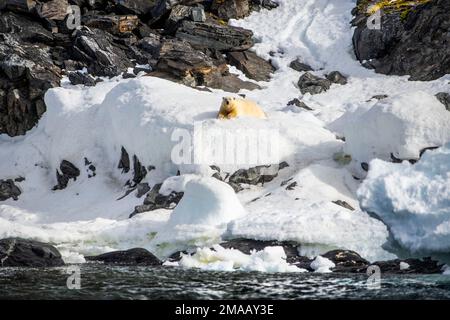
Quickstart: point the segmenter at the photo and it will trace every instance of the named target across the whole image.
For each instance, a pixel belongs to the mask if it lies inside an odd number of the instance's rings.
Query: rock
[[[149,25],[155,24],[160,22],[160,21],[164,19],[164,17],[168,15],[172,8],[177,5],[184,5],[188,6],[202,2],[203,0],[157,0],[156,4],[153,6],[150,12],[152,17],[150,21],[149,20]]]
[[[125,148],[122,145],[121,151],[121,155],[120,160],[118,165],[118,169],[122,169],[122,173],[128,173],[130,169],[130,159],[128,154]]]
[[[331,87],[332,83],[330,80],[321,78],[314,75],[308,72],[305,73],[305,74],[301,76],[298,82],[298,85],[302,94],[310,93],[312,95],[319,94],[326,91]]]
[[[171,34],[175,32],[183,20],[188,19],[190,20],[192,7],[187,6],[183,5],[177,5],[172,8],[172,9],[168,18],[165,25],[165,33]]]
[[[294,100],[289,101],[287,105],[290,106],[294,105],[294,106],[310,111],[314,110],[308,106],[302,101],[301,102],[298,98],[292,99]]]
[[[370,263],[359,255],[359,254],[353,251],[347,250],[332,250],[322,255],[322,257],[326,258],[330,260],[335,264],[335,268],[332,269],[333,272],[338,272],[361,273],[365,273]]]
[[[95,78],[92,75],[84,73],[80,71],[77,71],[73,72],[69,72],[68,75],[69,80],[73,85],[77,85],[81,84],[87,86],[93,86],[97,83]]]
[[[134,248],[128,250],[122,251],[118,251],[110,252],[95,256],[88,256],[84,258],[88,261],[95,261],[102,262],[109,265],[139,266],[159,266],[163,263],[159,259],[146,249],[140,248]]]
[[[63,160],[60,165],[60,170],[56,170],[57,181],[57,185],[53,187],[53,190],[62,190],[66,188],[70,179],[76,180],[76,179],[80,174],[80,170],[74,165],[70,162],[66,160]]]
[[[2,267],[50,267],[63,266],[64,263],[58,250],[54,246],[36,241],[17,238],[0,239],[0,262]]]
[[[363,162],[361,163],[361,167],[364,171],[368,172],[369,170],[369,164],[365,162]]]
[[[441,274],[442,272],[443,265],[429,257],[425,258],[419,259],[406,259],[402,260],[398,259],[386,261],[378,261],[371,264],[376,265],[380,267],[382,274]]]
[[[450,2],[446,0],[439,0],[420,5],[410,10],[406,9],[385,11],[381,23],[381,30],[367,28],[367,17],[366,13],[367,1],[359,0],[355,10],[356,16],[354,23],[356,27],[353,37],[353,44],[356,56],[361,62],[367,61],[366,66],[373,68],[379,73],[394,75],[411,75],[410,80],[416,80],[427,81],[436,79],[450,73],[450,65],[447,60],[450,55],[450,46],[446,45],[450,42],[450,22],[448,18],[448,13],[450,9]]]
[[[136,196],[139,198],[140,198],[144,195],[151,190],[151,189],[148,183],[138,183],[136,187],[137,192]]]
[[[356,210],[349,204],[345,201],[341,200],[337,200],[335,201],[331,201],[335,204],[347,209],[351,211],[352,211]]]
[[[380,100],[386,99],[389,96],[385,94],[380,94],[382,95],[375,95],[371,97],[372,98],[367,101],[368,102],[373,99]]]
[[[445,92],[441,92],[437,94],[436,93],[436,98],[445,106],[448,111],[450,111],[450,94]]]
[[[51,0],[38,5],[37,8],[37,14],[38,14],[40,18],[58,21],[63,21],[66,17],[68,13],[67,14],[67,9],[70,3],[66,0]]]
[[[239,185],[240,184],[245,184],[256,185],[260,183],[264,184],[264,183],[272,181],[276,177],[278,176],[278,172],[282,169],[282,164],[276,165],[258,166],[247,169],[241,169],[233,173],[229,178],[227,182],[232,186],[235,184]]]
[[[278,8],[279,4],[271,0],[250,0],[252,10],[256,10],[262,8],[271,10],[270,9]]]
[[[32,13],[36,6],[36,1],[32,0],[3,0],[0,4],[0,10],[5,9],[20,13]]]
[[[135,154],[133,157],[133,166],[134,170],[133,177],[133,181],[134,185],[136,185],[142,181],[145,177],[147,174],[147,170],[140,162],[137,156]]]
[[[231,51],[243,51],[252,47],[254,43],[252,39],[253,32],[242,28],[204,22],[196,22],[184,20],[181,24],[176,33],[176,37],[184,40],[190,43],[193,47],[198,49],[207,48],[224,52]]]
[[[258,81],[269,81],[271,76],[275,69],[271,64],[271,63],[261,58],[251,51],[241,51],[236,52],[231,52],[227,53],[227,60],[230,64],[234,66],[240,70],[249,78]]]
[[[332,72],[326,76],[327,79],[333,83],[344,85],[348,82],[346,77],[342,75],[339,71],[334,71]]]
[[[119,35],[130,33],[138,27],[139,21],[138,17],[135,15],[107,15],[109,16],[102,15],[88,14],[82,16],[82,24],[91,28],[97,28],[108,32],[112,34]]]
[[[119,75],[123,72],[126,72],[129,68],[134,66],[134,64],[128,56],[129,53],[124,50],[116,41],[114,36],[103,30],[94,28],[80,27],[75,33],[74,45],[72,49],[75,57],[87,63],[89,73],[100,76],[113,77]]]
[[[124,14],[128,14],[145,15],[150,14],[151,9],[157,4],[157,0],[111,0],[114,5],[114,9],[119,13]]]
[[[13,180],[9,179],[7,180],[0,180],[0,201],[4,201],[10,198],[14,200],[18,200],[18,196],[21,194],[21,190],[16,186]]]
[[[297,58],[297,59],[291,62],[289,66],[293,69],[300,72],[304,72],[313,71],[312,67],[302,62],[301,62],[300,58]]]
[[[144,200],[144,205],[136,206],[134,211],[129,217],[131,218],[137,214],[141,213],[155,210],[160,209],[173,209],[180,201],[184,194],[183,192],[177,192],[173,191],[168,195],[164,195],[159,192],[162,184],[155,184]]]
[[[250,12],[249,0],[213,0],[211,7],[212,10],[217,13],[218,17],[226,21],[230,19],[238,19],[243,18],[249,14]]]
[[[40,44],[28,44],[21,41],[19,35],[22,29],[10,29],[11,25],[10,22],[17,20],[11,19],[2,26],[2,19],[5,18],[2,13],[0,16],[0,29],[6,30],[7,33],[0,33],[0,134],[5,133],[11,136],[22,135],[36,124],[39,118],[46,109],[43,99],[46,90],[53,87],[59,86],[61,77],[61,70],[53,64],[51,52],[48,47]],[[26,36],[31,35],[33,31],[23,32]]]
[[[191,12],[190,17],[192,21],[197,22],[204,22],[206,21],[206,17],[204,9],[199,7],[193,7],[191,10]]]

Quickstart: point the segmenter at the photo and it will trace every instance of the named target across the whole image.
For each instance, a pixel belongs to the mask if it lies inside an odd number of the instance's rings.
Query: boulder
[[[338,71],[333,71],[326,76],[327,79],[333,83],[344,85],[348,83],[347,78]]]
[[[302,72],[313,71],[312,67],[304,63],[299,59],[301,58],[297,58],[290,63],[289,67],[297,71]]]
[[[92,75],[84,73],[80,71],[77,71],[73,72],[69,72],[68,75],[69,81],[74,85],[79,85],[81,84],[87,86],[93,86],[97,83],[95,78]]]
[[[230,19],[238,19],[243,18],[249,14],[250,12],[249,0],[213,0],[211,7],[212,10],[217,13],[218,17],[226,21]]]
[[[18,200],[18,196],[21,194],[21,190],[16,186],[13,180],[9,179],[7,180],[0,180],[0,201],[4,201],[10,198],[14,200]]]
[[[121,151],[121,155],[118,166],[118,169],[122,169],[122,173],[126,173],[129,172],[130,168],[130,159],[128,153],[124,147],[122,145]]]
[[[436,79],[450,73],[450,45],[450,22],[448,15],[450,4],[449,0],[436,0],[410,8],[405,8],[384,10],[381,22],[381,30],[367,28],[367,8],[368,2],[364,0],[358,0],[357,7],[354,11],[356,17],[353,23],[356,27],[353,37],[353,44],[356,57],[368,67],[379,73],[394,75],[411,75],[410,80],[416,80],[427,81]]]
[[[230,64],[234,66],[240,70],[249,78],[258,81],[269,81],[271,76],[275,69],[271,63],[258,56],[254,52],[250,51],[239,51],[235,52],[231,52],[227,53],[227,60]]]
[[[150,14],[151,10],[156,4],[158,0],[110,0],[113,4],[114,11],[121,14],[126,14],[145,15]]]
[[[0,239],[0,263],[1,267],[48,267],[63,266],[64,263],[58,250],[52,245],[36,241],[17,238]]]
[[[312,95],[318,94],[322,93],[326,91],[331,87],[332,83],[330,80],[321,78],[312,74],[308,72],[305,73],[305,74],[301,76],[298,82],[298,87],[299,87],[302,94],[310,93]]]
[[[140,248],[134,248],[129,250],[121,251],[116,251],[110,252],[95,256],[90,256],[84,257],[88,261],[95,261],[110,265],[136,266],[159,266],[163,263],[159,259],[146,249]]]
[[[74,165],[70,162],[66,160],[63,160],[60,165],[60,166],[59,170],[56,170],[57,181],[57,185],[53,187],[53,190],[62,190],[66,188],[71,178],[75,181],[80,174],[80,170]]]
[[[135,15],[107,15],[87,14],[82,16],[82,23],[86,26],[92,28],[97,28],[108,32],[115,35],[121,35],[125,34],[130,33],[138,27],[139,21],[138,17]]]
[[[262,8],[271,10],[272,9],[276,8],[280,5],[278,3],[273,1],[274,0],[249,0],[250,2],[250,6],[252,10],[258,10]]]
[[[333,201],[331,202],[337,205],[347,209],[351,211],[352,211],[356,210],[349,204],[345,201],[341,200],[335,200],[337,201]]]
[[[196,22],[184,20],[181,24],[176,33],[177,38],[187,41],[195,48],[201,49],[206,48],[225,52],[230,51],[241,51],[246,50],[252,47],[254,43],[252,39],[253,33],[252,31],[238,27],[234,27],[226,25],[217,24],[206,22]]]
[[[170,12],[174,6],[179,5],[184,5],[188,6],[203,2],[205,0],[157,0],[155,4],[152,8],[150,12],[151,16],[151,18],[149,22],[150,25],[158,23],[170,14]]]

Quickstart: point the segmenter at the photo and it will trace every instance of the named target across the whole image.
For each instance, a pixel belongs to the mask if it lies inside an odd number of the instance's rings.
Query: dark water
[[[153,268],[145,267],[114,267],[91,264],[85,264],[80,266],[81,276],[81,289],[67,289],[67,268],[32,269],[0,268],[0,298],[15,299],[320,299],[324,298],[331,299],[450,299],[450,276],[435,275],[427,276],[410,275],[406,276],[384,276],[381,280],[381,289],[368,289],[365,275],[297,273],[293,274],[272,274],[252,272],[209,272],[192,269],[188,270],[170,267]]]

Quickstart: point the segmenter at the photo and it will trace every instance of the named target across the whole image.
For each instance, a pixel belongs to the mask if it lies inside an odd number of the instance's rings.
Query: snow
[[[404,162],[400,164],[388,163],[378,159],[374,160],[370,163],[370,170],[366,179],[358,190],[358,197],[363,208],[367,211],[373,212],[379,216],[389,228],[394,238],[404,248],[412,252],[427,253],[448,253],[450,249],[450,143],[445,146],[433,151],[427,151],[419,162],[414,165]]]
[[[406,270],[410,268],[410,265],[408,263],[404,262],[400,262],[399,266],[400,270]]]
[[[330,260],[326,258],[321,256],[317,256],[311,264],[310,266],[315,272],[320,273],[328,273],[332,272],[330,269],[335,267],[335,264]]]
[[[425,148],[441,146],[450,140],[450,114],[442,104],[433,95],[420,91],[392,96],[376,103],[366,111],[359,109],[352,113],[347,113],[330,125],[332,129],[342,134],[346,139],[344,151],[357,161],[362,162],[368,162],[375,158],[389,160],[391,154],[398,159],[419,159],[420,152]]]
[[[228,249],[208,249],[226,239],[240,237],[264,240],[289,240],[298,242],[301,253],[314,256],[335,248],[355,250],[368,260],[381,260],[396,257],[383,248],[389,237],[388,228],[406,249],[448,252],[450,235],[448,183],[448,148],[426,153],[418,165],[392,164],[377,160],[371,162],[367,179],[356,193],[361,182],[353,177],[357,163],[377,158],[388,160],[391,152],[397,157],[417,158],[421,148],[445,144],[449,139],[449,114],[432,95],[448,89],[449,75],[430,82],[408,81],[408,77],[384,76],[363,68],[355,58],[352,49],[351,10],[355,4],[354,0],[329,1],[325,0],[279,0],[279,9],[258,11],[244,19],[230,22],[253,31],[257,42],[254,48],[258,55],[271,60],[277,70],[270,81],[260,83],[262,90],[240,91],[259,104],[268,116],[267,120],[241,118],[223,122],[215,119],[223,96],[237,96],[220,90],[200,91],[158,78],[138,76],[134,79],[106,79],[94,87],[72,86],[63,81],[63,87],[49,90],[45,97],[47,110],[37,126],[24,136],[12,138],[0,134],[0,179],[25,177],[25,181],[16,183],[22,191],[18,201],[8,200],[0,203],[0,237],[21,236],[55,244],[68,262],[83,262],[83,256],[134,247],[145,247],[162,258],[177,250],[202,248],[192,257],[183,257],[183,265],[220,270],[298,271],[287,265],[279,248],[247,255]],[[128,189],[124,185],[132,176],[132,172],[124,174],[117,168],[122,146],[131,156],[136,155],[145,167],[154,166],[143,181],[151,186],[162,182],[161,193],[185,192],[185,196],[175,210],[157,210],[127,218],[135,206],[143,203],[134,192],[122,198]],[[212,171],[209,165],[218,164],[223,173],[260,164],[274,164],[283,161],[290,163],[272,182],[248,187],[237,195],[226,185],[210,178]],[[334,85],[324,94],[302,96],[296,84],[301,74],[289,68],[289,63],[297,57],[314,67],[318,76],[337,70],[350,77],[347,86]],[[68,160],[80,169],[81,175],[64,190],[51,191],[56,182],[56,171],[62,160]],[[257,132],[275,150],[275,154],[255,154],[254,143],[243,143]],[[292,98],[299,98],[314,110],[310,112],[285,106]],[[232,144],[223,157],[217,147],[225,135]],[[89,179],[84,157],[96,167],[96,176]],[[352,163],[332,160],[338,154],[352,156]],[[332,203],[339,200],[348,202],[355,212]],[[379,102],[370,97],[386,93],[390,98]],[[364,211],[375,211],[385,223],[372,217]],[[189,150],[186,155],[177,152],[183,146]],[[336,138],[336,134],[346,136],[346,143]],[[241,72],[231,67],[232,72],[245,79]]]
[[[220,271],[247,271],[274,272],[307,272],[306,270],[286,263],[286,256],[283,247],[267,247],[260,251],[253,251],[251,254],[247,255],[238,250],[232,249],[226,249],[217,244],[212,249],[208,248],[200,248],[192,255],[184,255],[177,265],[186,268],[200,268],[205,270]]]

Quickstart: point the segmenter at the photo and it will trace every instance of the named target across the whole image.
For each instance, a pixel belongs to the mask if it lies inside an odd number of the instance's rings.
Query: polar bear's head
[[[236,100],[236,98],[234,97],[223,97],[221,108],[221,110],[228,113],[232,111],[234,108],[234,104]]]

